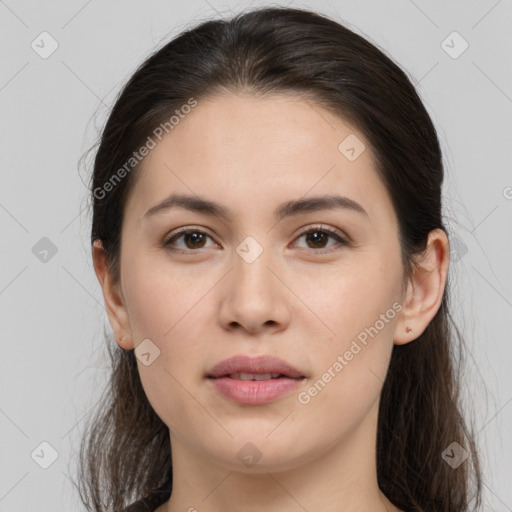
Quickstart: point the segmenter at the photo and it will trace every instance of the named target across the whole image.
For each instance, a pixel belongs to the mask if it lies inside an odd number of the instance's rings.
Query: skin
[[[119,346],[132,350],[148,337],[161,353],[148,367],[136,359],[143,387],[155,411],[169,427],[173,461],[174,489],[170,499],[157,512],[313,511],[399,511],[378,489],[375,458],[378,404],[393,345],[404,344],[418,338],[439,309],[446,281],[449,253],[448,239],[442,230],[431,231],[426,250],[402,294],[403,268],[401,264],[397,219],[387,191],[375,172],[374,156],[360,131],[305,99],[284,95],[262,98],[227,94],[203,100],[148,154],[127,201],[122,231],[120,284],[112,280],[100,241],[93,245],[94,267],[103,291],[107,313]],[[265,405],[240,405],[215,392],[204,376],[216,363],[237,354],[271,354],[290,362],[307,377],[298,390]],[[307,212],[276,222],[271,212],[284,201],[337,192],[362,204],[369,217],[347,210]],[[296,396],[316,383],[364,329],[374,325],[397,301],[402,308],[308,404],[300,404]],[[144,213],[172,193],[194,194],[221,203],[234,214],[231,221],[177,208],[144,220]],[[184,236],[174,241],[175,253],[162,247],[166,237],[180,227],[197,228],[209,235],[200,240]],[[257,240],[264,252],[253,262],[248,264],[235,250],[248,235]],[[355,134],[367,148],[352,162],[337,147],[348,134]],[[300,234],[302,230],[321,224],[339,231],[351,244],[341,245],[326,233],[323,239]],[[263,454],[257,464],[247,468],[236,454],[249,441]]]

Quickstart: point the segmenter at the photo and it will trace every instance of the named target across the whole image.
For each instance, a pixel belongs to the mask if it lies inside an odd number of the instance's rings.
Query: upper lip
[[[299,378],[303,377],[302,373],[297,369],[285,361],[281,359],[267,355],[252,357],[244,355],[238,355],[222,361],[214,366],[209,372],[207,376],[216,378],[242,372],[247,373],[278,373],[293,378]]]

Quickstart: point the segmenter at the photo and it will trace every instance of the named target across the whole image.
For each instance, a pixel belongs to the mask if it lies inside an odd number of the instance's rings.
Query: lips
[[[223,361],[214,366],[207,375],[208,378],[214,378],[227,377],[239,380],[249,381],[250,380],[263,380],[276,379],[284,377],[295,379],[300,379],[305,376],[295,367],[281,359],[266,355],[254,357],[239,355]]]
[[[264,405],[290,394],[303,386],[306,378],[299,370],[283,360],[269,356],[252,357],[240,355],[223,361],[213,367],[207,375],[207,382],[215,390],[228,399],[243,405]]]

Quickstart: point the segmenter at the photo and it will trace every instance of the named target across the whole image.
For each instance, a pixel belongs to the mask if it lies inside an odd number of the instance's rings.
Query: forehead
[[[316,104],[298,97],[281,95],[264,98],[226,94],[198,101],[197,106],[188,114],[181,117],[179,121],[146,156],[140,167],[135,185],[130,195],[137,199],[131,202],[130,211],[140,219],[149,208],[169,195],[176,192],[209,197],[227,205],[230,210],[241,215],[249,211],[257,215],[260,209],[270,211],[285,199],[295,199],[309,195],[320,195],[336,192],[360,202],[372,217],[393,216],[390,199],[375,170],[374,156],[362,134],[351,125]]]

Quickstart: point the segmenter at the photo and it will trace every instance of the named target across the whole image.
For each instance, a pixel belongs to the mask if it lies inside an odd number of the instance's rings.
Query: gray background
[[[90,168],[78,167],[78,160],[94,142],[118,89],[150,52],[183,29],[207,18],[233,13],[262,3],[213,0],[189,0],[183,4],[167,1],[58,1],[48,2],[0,0],[0,33],[2,64],[0,71],[1,153],[0,225],[2,240],[0,275],[0,309],[4,348],[0,362],[0,512],[82,511],[70,481],[84,419],[99,397],[109,371],[102,353],[102,330],[108,322],[90,256],[86,187]],[[511,253],[512,249],[512,65],[512,1],[381,1],[333,0],[302,3],[273,3],[311,8],[336,18],[381,47],[409,72],[440,133],[447,172],[444,193],[446,221],[454,239],[452,274],[454,313],[470,348],[465,374],[468,402],[475,404],[477,438],[484,456],[486,510],[512,511],[512,389],[510,320],[512,313]],[[51,49],[49,36],[38,36],[46,30],[59,46],[47,59],[40,54]],[[40,466],[51,462],[51,449],[41,442],[49,443],[59,456],[46,470]],[[448,35],[456,30],[470,46],[460,55],[463,41]],[[40,252],[49,246],[48,238],[58,252]]]

